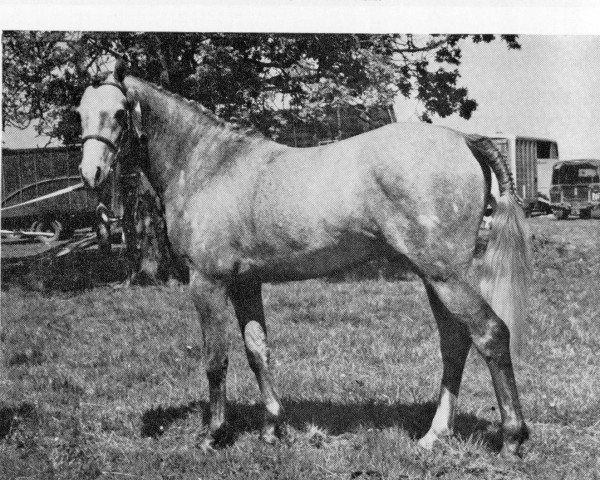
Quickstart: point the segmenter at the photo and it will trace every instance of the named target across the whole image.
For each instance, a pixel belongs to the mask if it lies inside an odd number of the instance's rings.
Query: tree
[[[226,120],[252,125],[275,139],[286,118],[282,112],[292,110],[299,120],[321,119],[330,107],[351,105],[358,109],[391,105],[397,95],[417,98],[423,106],[422,120],[431,121],[436,116],[445,117],[455,112],[468,119],[478,104],[468,96],[468,90],[458,84],[462,41],[490,42],[497,37],[490,35],[439,35],[261,34],[88,32],[3,32],[3,125],[24,128],[35,122],[38,131],[65,143],[76,142],[79,134],[77,120],[71,110],[93,77],[113,66],[114,56],[128,55],[133,73],[148,80],[165,85],[172,91],[199,102]],[[510,48],[520,48],[516,35],[503,35],[499,38]]]
[[[430,122],[436,116],[445,117],[455,112],[468,119],[477,106],[476,100],[469,98],[467,89],[458,84],[462,41],[491,42],[497,37],[490,35],[439,35],[263,34],[90,32],[20,32],[3,33],[3,131],[6,126],[25,128],[33,124],[39,133],[67,144],[76,143],[80,137],[79,121],[72,108],[77,105],[85,88],[101,73],[111,70],[117,57],[127,56],[132,74],[164,86],[178,94],[197,101],[225,120],[251,125],[274,139],[292,114],[295,121],[311,121],[323,119],[332,108],[350,106],[359,110],[390,106],[398,95],[417,98],[423,104],[422,120]],[[147,198],[137,215],[149,232],[142,242],[142,262],[128,243],[131,264],[152,266],[147,276],[153,278],[166,271],[164,259],[170,258],[162,220]],[[125,231],[134,231],[134,198],[125,193],[128,205],[123,221]],[[515,35],[503,35],[499,38],[510,48],[520,48]]]

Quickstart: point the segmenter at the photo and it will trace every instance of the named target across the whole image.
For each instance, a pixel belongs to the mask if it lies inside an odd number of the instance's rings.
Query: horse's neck
[[[241,134],[232,135],[230,131],[216,120],[202,113],[200,107],[188,104],[183,100],[176,98],[141,81],[134,79],[128,87],[136,91],[143,114],[143,132],[146,138],[146,164],[144,169],[157,193],[162,194],[180,177],[182,171],[188,174],[193,173],[195,182],[204,183],[204,178],[213,174],[237,152],[249,147],[257,142],[256,138],[245,137]]]

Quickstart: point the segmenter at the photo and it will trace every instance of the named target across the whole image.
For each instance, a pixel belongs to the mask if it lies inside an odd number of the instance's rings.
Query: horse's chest
[[[215,191],[213,195],[203,194],[197,194],[176,205],[166,206],[166,215],[168,234],[174,252],[188,261],[194,268],[218,275],[224,275],[233,268],[235,257],[234,225],[239,215],[238,208],[233,205],[233,199],[225,191],[221,196]]]

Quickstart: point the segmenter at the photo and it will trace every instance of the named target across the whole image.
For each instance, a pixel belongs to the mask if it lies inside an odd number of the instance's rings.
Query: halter
[[[124,128],[119,135],[117,141],[118,145],[111,140],[103,136],[96,134],[87,135],[83,137],[81,142],[82,148],[84,143],[88,140],[93,139],[101,142],[107,145],[115,154],[113,161],[118,157],[123,143],[125,128]],[[100,84],[99,83],[98,87],[106,85],[112,86],[118,88],[123,94],[127,99],[127,91],[123,85],[115,82],[104,82]]]

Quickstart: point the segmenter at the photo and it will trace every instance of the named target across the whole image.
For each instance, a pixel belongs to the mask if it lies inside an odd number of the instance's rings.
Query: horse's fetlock
[[[521,446],[529,437],[529,430],[524,421],[520,421],[515,419],[515,420],[505,422],[503,425],[503,446],[500,455],[505,458],[510,459],[517,459],[521,458]]]
[[[526,441],[529,437],[529,429],[523,420],[516,420],[506,421],[502,426],[504,442],[509,444],[514,443],[521,444]]]
[[[283,408],[277,400],[273,399],[265,403],[264,408],[265,406],[265,417],[264,419],[265,423],[279,423],[283,416]]]
[[[207,359],[207,363],[206,374],[210,384],[219,383],[226,378],[228,366],[228,356],[218,356],[214,355]]]
[[[210,423],[208,432],[201,438],[198,447],[205,453],[214,452],[216,449],[221,448],[231,442],[233,435],[233,431],[231,427],[227,422],[223,421],[218,422],[213,419]]]

